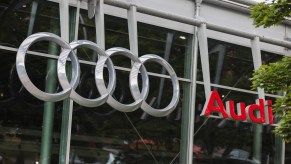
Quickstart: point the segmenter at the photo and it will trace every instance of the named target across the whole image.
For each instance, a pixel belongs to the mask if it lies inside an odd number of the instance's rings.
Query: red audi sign
[[[207,99],[202,112],[200,116],[210,116],[214,111],[214,113],[218,113],[221,118],[237,120],[238,121],[246,121],[250,122],[259,123],[274,124],[273,114],[272,109],[272,101],[270,100],[258,99],[256,100],[256,104],[253,104],[246,106],[244,102],[240,102],[236,104],[236,108],[235,106],[235,102],[231,100],[226,102],[224,107],[224,105],[218,92],[216,91],[212,91],[210,97]]]

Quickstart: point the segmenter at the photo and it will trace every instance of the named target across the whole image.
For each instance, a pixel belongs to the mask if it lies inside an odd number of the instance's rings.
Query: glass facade
[[[254,69],[251,50],[250,48],[240,46],[232,44],[214,40],[209,40],[208,42],[209,54],[210,76],[211,83],[216,84],[238,88],[246,89],[250,90],[250,85],[251,83],[249,79]]]
[[[203,85],[198,85],[196,96],[196,109],[194,141],[193,152],[196,163],[277,163],[281,160],[277,158],[281,153],[280,143],[276,143],[276,138],[272,131],[275,127],[267,126],[263,126],[250,123],[213,118],[204,117],[200,116],[203,107],[205,103],[205,98]],[[217,40],[209,39],[208,42],[210,73],[210,79],[213,87],[210,89],[218,91],[223,102],[232,100],[236,103],[243,102],[247,105],[253,104],[258,97],[257,93],[250,92],[251,84],[250,79],[254,69],[252,53],[250,48],[223,42]],[[262,63],[266,64],[280,60],[282,56],[262,51]],[[276,101],[274,97],[266,97],[266,100]],[[245,89],[245,91],[239,91],[235,89]],[[198,76],[198,80],[202,80],[199,75]],[[233,88],[231,90],[227,89],[229,87]]]
[[[183,142],[186,142],[186,136],[182,121],[188,119],[185,111],[189,110],[191,78],[190,74],[193,43],[193,34],[171,29],[166,26],[162,27],[140,21],[137,25],[138,55],[155,54],[163,58],[170,63],[179,78],[180,92],[179,103],[174,111],[165,117],[152,117],[140,109],[127,113],[117,111],[107,104],[92,108],[85,107],[74,103],[73,108],[69,157],[69,163],[75,164],[82,163],[129,163],[180,163],[182,156]],[[15,60],[18,47],[27,36],[39,32],[50,32],[60,36],[60,15],[58,3],[47,1],[16,1],[2,0],[0,4],[0,70],[1,74],[0,83],[0,163],[13,163],[22,164],[43,162],[45,157],[47,163],[62,163],[64,156],[64,122],[69,119],[66,115],[68,100],[53,103],[40,101],[33,96],[22,86],[16,71]],[[230,163],[235,164],[248,163],[277,164],[282,150],[282,143],[272,132],[273,127],[200,116],[206,100],[202,74],[203,66],[199,55],[197,70],[197,84],[195,100],[193,163]],[[209,62],[211,89],[219,92],[224,102],[228,100],[253,104],[258,97],[256,92],[250,90],[251,84],[250,80],[254,67],[251,48],[237,45],[212,39],[208,39]],[[61,47],[49,41],[41,41],[31,46],[25,63],[28,74],[33,83],[41,90],[52,93],[59,92],[62,88],[58,81],[56,68],[57,56],[61,52]],[[168,105],[173,94],[173,87],[167,71],[160,65],[155,63],[146,63],[145,67],[149,73],[150,88],[146,102],[156,108],[163,108]],[[89,48],[81,47],[75,51],[81,64],[80,82],[76,90],[81,96],[92,99],[99,96],[94,77],[95,63],[98,59],[98,54]],[[105,49],[116,47],[130,48],[130,43],[127,19],[106,14],[104,19],[105,29]],[[116,69],[116,87],[112,96],[121,103],[129,104],[134,101],[129,89],[129,70],[132,64],[129,58],[118,55],[111,57]],[[81,8],[79,17],[78,40],[82,39],[96,42],[96,28],[94,19],[89,19],[87,10]],[[262,51],[262,64],[278,61],[282,56]],[[70,27],[75,26],[76,8],[70,5]],[[285,164],[290,160],[290,145],[286,144],[286,153]],[[108,70],[104,67],[106,84],[108,82]],[[73,37],[74,30],[70,29],[70,41]],[[275,95],[270,95],[269,99],[274,99]],[[139,76],[140,85],[142,80]]]

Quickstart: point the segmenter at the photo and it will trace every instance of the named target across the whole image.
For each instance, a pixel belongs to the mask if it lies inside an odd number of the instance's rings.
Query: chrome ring
[[[116,79],[115,70],[112,62],[109,58],[107,61],[107,65],[109,72],[109,78],[108,91],[104,83],[104,79],[102,82],[98,82],[96,81],[97,86],[101,86],[103,87],[98,87],[98,90],[101,96],[95,99],[88,99],[81,96],[74,90],[76,88],[71,89],[70,99],[71,97],[74,101],[83,106],[90,107],[96,107],[101,105],[105,103],[110,93],[114,91]],[[64,53],[62,52],[58,60],[58,76],[60,83],[63,88],[69,86],[70,86],[67,79],[66,70],[66,62],[68,55],[68,53]],[[94,43],[90,41],[82,40],[78,40],[80,41],[75,41],[71,43],[70,44],[70,48],[71,46],[72,50],[76,49],[80,47],[85,47],[91,49],[96,52],[103,57],[104,57],[108,58],[108,55]],[[95,79],[99,78],[95,72]],[[102,85],[98,83],[100,83],[104,84]],[[97,66],[96,64],[96,68],[97,70]],[[103,68],[102,66],[102,70],[103,72]]]
[[[156,55],[149,54],[147,55],[143,55],[143,56],[139,58],[141,62],[142,63],[134,63],[134,65],[130,73],[130,84],[131,92],[134,98],[134,99],[138,99],[144,96],[139,92],[138,82],[138,78],[137,78],[139,70],[144,63],[150,61],[155,62],[163,66],[168,72],[171,78],[171,79],[173,86],[173,95],[170,103],[165,108],[161,109],[156,109],[150,106],[146,101],[146,97],[142,99],[144,100],[143,101],[141,105],[141,109],[142,109],[147,113],[154,116],[161,117],[165,116],[171,113],[175,108],[177,106],[180,94],[179,91],[179,83],[177,79],[177,75],[173,69],[169,64],[169,63],[162,58]]]
[[[70,98],[80,105],[88,107],[96,107],[106,103],[115,109],[124,112],[131,112],[140,108],[152,116],[161,117],[168,115],[175,109],[179,101],[180,91],[178,79],[176,73],[167,61],[159,56],[150,54],[139,57],[139,58],[134,54],[128,50],[123,48],[112,48],[105,51],[98,47],[95,43],[84,40],[75,41],[69,44],[64,41],[59,37],[54,34],[42,32],[44,33],[37,33],[30,36],[23,41],[18,50],[16,60],[16,66],[18,75],[24,87],[33,95],[40,100],[54,102],[62,100],[66,98]],[[57,73],[60,84],[64,91],[57,93],[47,93],[40,90],[31,82],[25,68],[25,56],[30,46],[34,43],[41,40],[46,40],[54,42],[60,45],[62,48],[57,64]],[[147,62],[154,62],[160,64],[168,71],[173,85],[173,96],[168,106],[162,109],[155,109],[145,102],[149,91],[149,79],[147,71],[144,65]],[[100,94],[100,97],[93,99],[88,99],[81,96],[75,91],[76,88],[79,83],[80,75],[80,65],[77,57],[73,51],[80,47],[85,47],[91,49],[99,54],[99,58],[96,64],[95,71],[95,80],[96,86]],[[116,83],[116,72],[112,60],[109,58],[116,55],[121,55],[129,58],[133,63],[129,77],[129,87],[132,95],[135,101],[130,104],[123,104],[116,100],[112,95],[114,91]],[[68,56],[71,60],[72,66],[72,79],[69,83],[66,73],[66,64]],[[109,74],[109,82],[108,87],[106,87],[103,75],[103,69],[107,66]],[[142,91],[139,90],[138,79],[139,72],[141,74],[142,80]]]
[[[148,91],[149,87],[144,87],[149,85],[149,80],[146,71],[144,67],[142,67],[141,72],[143,79],[143,87],[142,96],[134,100],[136,101],[130,104],[123,104],[114,99],[112,95],[110,94],[107,101],[108,105],[109,105],[115,109],[124,112],[130,112],[134,111],[140,107],[143,100],[143,98],[145,98],[148,93]],[[141,63],[141,62],[138,57],[133,54],[128,50],[123,48],[110,48],[112,49],[108,49],[106,52],[109,56],[109,57],[117,55],[121,55],[129,58],[135,63]],[[103,70],[104,64],[104,62],[100,63],[98,62],[104,60],[102,59],[100,60],[97,62],[98,68]],[[97,87],[100,87],[104,85],[102,85],[97,85]],[[100,74],[100,77],[103,77],[103,74]],[[100,73],[104,73],[100,71],[102,70],[98,70]],[[96,68],[96,72],[97,72],[97,66]],[[105,80],[101,79],[99,79],[103,81]]]
[[[16,58],[16,67],[18,75],[20,80],[23,85],[27,90],[29,92],[40,100],[54,102],[62,100],[68,97],[70,94],[72,87],[73,86],[77,86],[79,82],[80,73],[80,69],[78,60],[76,56],[72,51],[72,50],[69,44],[64,41],[58,36],[54,34],[50,33],[43,32],[41,33],[37,33],[30,36],[23,41],[18,50]],[[72,78],[70,85],[67,85],[63,86],[63,91],[62,91],[58,93],[47,93],[42,91],[35,86],[30,79],[27,73],[25,66],[25,58],[28,50],[30,46],[34,43],[38,41],[43,41],[41,40],[45,40],[54,42],[58,44],[62,47],[62,53],[70,55],[72,62],[73,75]]]

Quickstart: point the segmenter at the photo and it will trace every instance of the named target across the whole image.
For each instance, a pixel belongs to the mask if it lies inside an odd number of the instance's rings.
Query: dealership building
[[[173,164],[182,163],[211,164],[215,163],[224,164],[278,164],[291,163],[291,146],[273,133],[279,118],[274,117],[274,123],[271,123],[271,112],[265,113],[268,122],[256,123],[249,115],[240,121],[225,118],[229,112],[227,103],[231,100],[237,103],[242,102],[247,105],[256,104],[256,99],[268,100],[274,101],[281,96],[265,92],[261,89],[251,90],[251,74],[262,65],[278,61],[285,55],[291,55],[291,22],[286,20],[277,26],[266,28],[256,28],[252,23],[249,6],[258,3],[251,0],[22,0],[1,0],[0,7],[0,164],[31,164],[69,163],[74,164],[90,163],[99,164],[131,164],[140,163]],[[207,116],[207,103],[211,102],[213,95],[220,100],[211,104],[214,110],[225,104],[227,111],[223,118],[219,112],[212,112]],[[253,112],[254,117],[260,117]]]

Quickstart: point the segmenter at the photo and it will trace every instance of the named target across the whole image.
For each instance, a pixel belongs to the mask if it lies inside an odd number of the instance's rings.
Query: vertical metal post
[[[253,158],[260,163],[261,163],[262,142],[262,125],[260,124],[253,124],[254,128],[253,148]],[[251,45],[253,60],[255,70],[259,69],[259,68],[262,64],[261,57],[260,42],[259,37],[257,36],[252,39],[251,41]],[[264,99],[265,99],[264,92],[264,90],[260,88],[258,88],[258,97]]]
[[[95,21],[96,31],[96,39],[97,45],[101,48],[105,49],[105,36],[104,19],[104,0],[98,0],[97,4],[96,5]]]
[[[138,39],[137,24],[136,9],[136,5],[135,1],[131,1],[131,4],[128,10],[127,9],[128,26],[129,41],[130,45],[130,49],[133,54],[137,56],[139,56],[138,51]],[[145,119],[146,118],[148,114],[144,112],[143,113],[141,117]],[[154,100],[153,98],[152,103],[154,103],[155,99]],[[133,62],[130,63],[133,64]]]
[[[59,163],[61,164],[65,164],[69,163],[70,144],[71,136],[72,115],[73,113],[73,101],[69,98],[63,101],[63,102],[62,123],[60,140],[60,144]],[[59,2],[60,8],[59,6],[60,12],[61,37],[68,42],[70,41],[68,40],[72,40],[75,38],[74,33],[75,35],[75,30],[76,10],[72,11],[70,17],[69,16],[69,5],[68,0],[64,0]],[[67,73],[70,77],[71,73],[71,69],[67,69],[69,70]],[[69,17],[72,21],[70,22],[74,25],[69,26]]]
[[[201,61],[203,77],[205,93],[205,96],[208,97],[210,96],[211,88],[210,83],[210,79],[209,62],[208,44],[206,30],[206,24],[204,23],[199,26],[201,27],[198,27],[198,36],[199,46]]]
[[[54,117],[55,103],[51,102],[45,102],[44,105],[43,121],[42,130],[40,157],[40,163],[45,164],[50,164],[51,157],[52,141],[52,137],[53,127]],[[47,70],[46,89],[45,87],[46,92],[50,92],[51,93],[55,92],[57,83],[57,73],[56,75],[57,69],[57,61],[52,59],[49,59],[47,65]],[[58,48],[56,44],[54,43],[49,43],[48,53],[50,54],[57,55],[58,53]],[[50,25],[50,29],[52,33],[58,33],[58,27],[56,27],[56,23],[51,19]]]
[[[38,1],[40,0],[34,0],[32,3],[31,15],[30,16],[29,23],[28,32],[27,36],[30,36],[32,34],[35,21],[35,19],[38,7]]]
[[[77,3],[76,8],[77,6],[76,10],[76,14],[75,27],[74,32],[75,30],[74,39],[75,40],[79,39],[78,38],[79,23],[80,11],[80,4],[82,0],[77,0]]]
[[[190,102],[186,105],[188,105],[184,111],[183,109],[182,115],[183,113],[182,120],[182,132],[181,146],[180,144],[181,150],[181,154],[180,163],[184,163],[191,164],[193,163],[193,155],[194,133],[195,112],[196,94],[196,88],[197,70],[198,48],[198,34],[197,36],[198,28],[194,26],[194,34],[192,40],[191,56],[190,75],[191,82],[190,87],[190,93],[189,90],[185,90],[185,95],[188,92],[189,97],[188,100],[185,96],[184,99],[184,103]],[[197,0],[195,4],[195,17],[199,17],[200,8],[202,0]],[[189,87],[184,87],[187,88]]]
[[[223,66],[224,62],[225,55],[226,49],[226,47],[220,44],[217,46],[210,52],[209,53],[210,55],[213,51],[214,52],[218,51],[219,52],[218,55],[217,65],[216,70],[214,83],[217,84],[219,84],[221,76]]]
[[[277,164],[284,164],[285,162],[285,143],[282,139],[281,137],[277,136],[275,136],[275,152],[274,163]]]
[[[71,99],[67,99],[63,101],[63,105],[62,120],[61,132],[60,141],[60,147],[59,160],[59,164],[67,164],[69,161],[70,144],[71,136],[71,130],[73,105],[73,101]]]
[[[129,35],[130,49],[132,53],[138,56],[138,41],[137,24],[136,12],[136,8],[135,4],[132,3],[132,4],[128,10],[127,12],[128,22],[128,31]]]
[[[283,141],[280,137],[281,141],[282,148],[281,151],[281,163],[279,164],[284,164],[285,162],[285,142],[283,142]]]
[[[164,58],[166,61],[170,61],[169,60],[170,55],[173,42],[174,34],[173,32],[168,32],[167,35],[166,45],[165,47]],[[160,81],[158,94],[157,99],[157,107],[160,107],[160,105],[162,98],[164,87],[165,79],[163,78],[161,78]],[[163,66],[161,73],[162,74],[166,74],[166,70]]]
[[[68,42],[69,42],[69,3],[68,1],[70,0],[61,0],[60,2],[59,0],[59,4],[60,20],[61,37],[61,38]]]
[[[197,33],[197,27],[195,27],[194,32],[194,34],[189,44],[190,46],[192,43],[192,46],[190,54],[190,66],[187,70],[189,74],[191,81],[190,85],[183,86],[184,88],[184,92],[182,116],[181,129],[181,134],[180,153],[181,151],[180,158],[180,163],[192,163],[193,157],[194,129],[195,110],[196,90],[197,69],[198,49],[198,41],[196,33]]]

